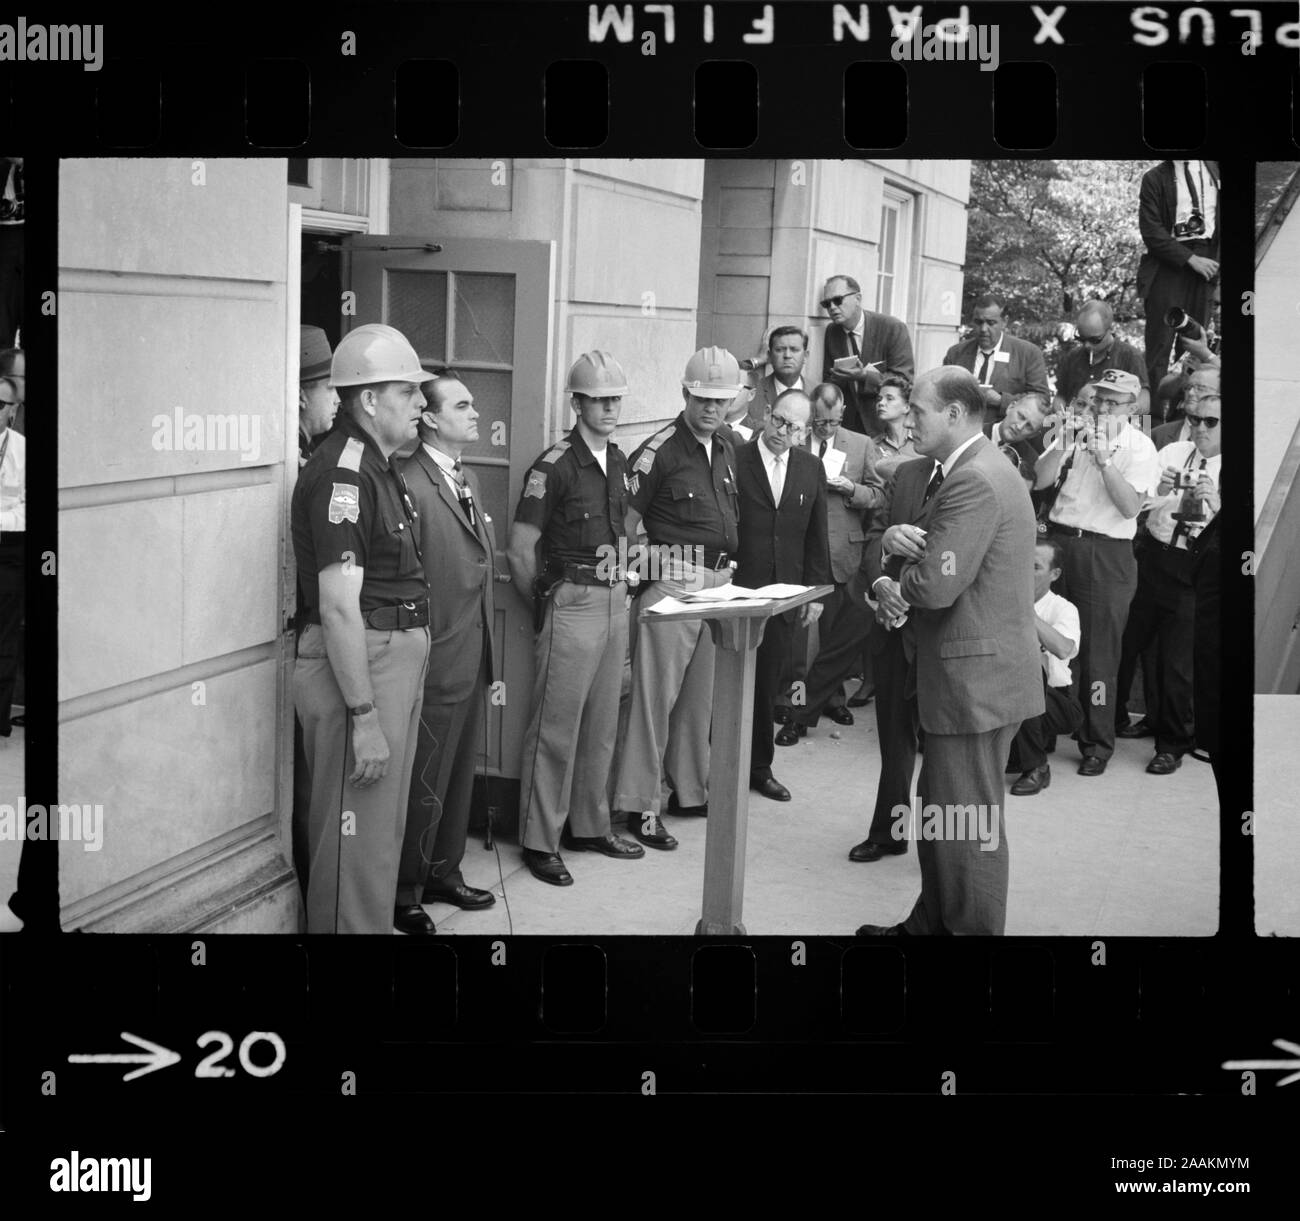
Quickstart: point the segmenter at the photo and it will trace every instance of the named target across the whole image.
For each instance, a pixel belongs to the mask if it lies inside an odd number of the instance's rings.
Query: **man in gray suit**
[[[1019,723],[1045,711],[1034,619],[1035,517],[1024,481],[982,432],[984,396],[972,373],[951,365],[919,376],[912,392],[908,419],[918,451],[935,463],[926,491],[926,527],[896,523],[881,538],[884,553],[902,557],[901,577],[876,581],[877,621],[895,630],[905,615],[915,623],[915,686],[926,747],[917,788],[917,837],[923,889],[910,915],[901,926],[861,925],[857,935],[1004,933],[1009,866],[1003,815],[1006,760]]]

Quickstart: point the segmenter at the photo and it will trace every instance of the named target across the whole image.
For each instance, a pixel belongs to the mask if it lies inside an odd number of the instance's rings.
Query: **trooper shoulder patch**
[[[547,476],[543,471],[532,470],[529,475],[523,494],[524,498],[531,497],[544,500],[546,494],[546,486]]]
[[[354,524],[359,521],[359,488],[353,484],[334,483],[328,509],[328,519],[331,524],[338,524],[346,520]]]
[[[570,442],[566,440],[560,440],[552,449],[546,453],[540,461],[547,463],[553,463],[570,448]]]
[[[648,473],[652,468],[658,448],[672,435],[675,425],[672,425],[655,434],[645,442],[640,454],[633,466],[633,470],[642,473]]]
[[[364,445],[362,441],[356,438],[349,438],[340,454],[337,464],[338,468],[359,472],[361,461],[364,451]],[[336,489],[341,485],[335,485]]]

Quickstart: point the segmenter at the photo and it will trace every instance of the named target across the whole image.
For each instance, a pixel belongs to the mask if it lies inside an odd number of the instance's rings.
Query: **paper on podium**
[[[771,597],[738,596],[725,599],[711,598],[698,598],[694,595],[687,595],[686,601],[667,596],[646,609],[646,614],[667,614],[676,612],[696,610],[703,604],[725,605],[731,607],[763,607],[773,600]]]
[[[834,479],[840,475],[845,465],[847,458],[847,452],[829,446],[822,457],[827,479]]]
[[[681,596],[685,603],[700,602],[759,602],[787,598],[804,592],[811,587],[791,584],[771,584],[755,590],[731,583],[724,585],[692,592]]]

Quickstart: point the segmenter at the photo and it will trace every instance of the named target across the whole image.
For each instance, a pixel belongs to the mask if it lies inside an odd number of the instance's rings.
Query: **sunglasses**
[[[820,303],[821,307],[828,312],[833,307],[839,308],[845,300],[854,296],[860,296],[860,292],[855,292],[822,299]]]
[[[1079,334],[1079,339],[1084,343],[1095,346],[1103,342],[1107,337],[1107,332],[1100,335],[1094,336],[1090,336]]]
[[[1221,418],[1212,416],[1204,416],[1186,413],[1185,418],[1192,427],[1202,423],[1207,429],[1212,429],[1218,426]]]

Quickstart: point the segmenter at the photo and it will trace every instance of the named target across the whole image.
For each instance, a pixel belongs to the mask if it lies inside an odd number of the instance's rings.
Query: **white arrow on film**
[[[1300,1070],[1300,1058],[1293,1060],[1249,1060],[1224,1062],[1221,1067],[1226,1070]],[[1279,1039],[1273,1041],[1273,1045],[1279,1049],[1300,1057],[1300,1045],[1283,1040]],[[1300,1081],[1300,1071],[1293,1071],[1290,1075],[1278,1081],[1276,1085],[1281,1087],[1296,1081]]]
[[[135,1053],[71,1054],[67,1057],[70,1063],[118,1064],[138,1063],[143,1066],[124,1075],[122,1080],[126,1082],[179,1062],[181,1058],[180,1054],[127,1032],[120,1032],[120,1038],[144,1050],[144,1054]]]

